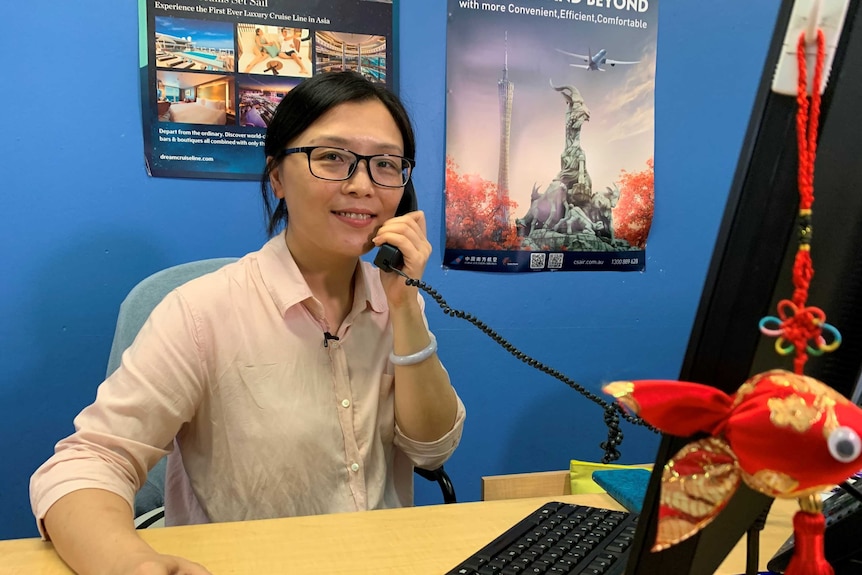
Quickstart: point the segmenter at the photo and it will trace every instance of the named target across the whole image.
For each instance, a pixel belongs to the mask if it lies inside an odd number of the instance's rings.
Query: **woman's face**
[[[367,252],[373,247],[371,240],[383,222],[393,217],[403,193],[403,188],[389,188],[378,186],[371,181],[364,161],[360,161],[350,179],[343,181],[330,181],[319,179],[310,173],[307,154],[297,153],[286,156],[270,178],[276,196],[285,199],[289,216],[287,231],[287,241],[296,258],[305,255],[334,258],[355,258]],[[315,146],[328,146],[342,148],[364,155],[387,153],[403,155],[404,146],[400,130],[385,105],[378,100],[343,103],[329,110],[292,141],[286,147]]]

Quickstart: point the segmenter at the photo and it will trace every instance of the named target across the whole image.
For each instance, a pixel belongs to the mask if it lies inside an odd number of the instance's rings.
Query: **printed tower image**
[[[498,217],[501,224],[508,225],[509,219],[508,207],[509,193],[509,169],[510,147],[511,119],[514,85],[508,78],[508,49],[507,45],[508,35],[506,32],[505,43],[503,75],[498,81],[498,90],[500,109],[500,131],[499,162],[497,186],[498,204],[501,208]]]

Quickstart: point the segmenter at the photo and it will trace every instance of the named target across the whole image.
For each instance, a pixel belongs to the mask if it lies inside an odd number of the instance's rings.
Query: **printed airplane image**
[[[600,66],[606,64],[612,66],[619,65],[630,65],[639,63],[639,61],[619,61],[610,59],[606,57],[607,52],[606,49],[600,49],[596,54],[582,55],[573,53],[558,49],[556,50],[563,54],[577,58],[586,63],[582,64],[570,64],[570,66],[581,68],[591,71],[606,71]]]

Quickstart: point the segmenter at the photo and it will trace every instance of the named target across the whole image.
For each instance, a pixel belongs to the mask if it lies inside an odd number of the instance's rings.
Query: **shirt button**
[[[344,399],[343,401],[342,399],[341,405],[345,408],[349,407],[350,406],[350,402],[348,399]]]
[[[350,468],[353,472],[357,472],[358,471],[360,466],[359,465],[358,463],[354,463],[352,464],[351,464]]]

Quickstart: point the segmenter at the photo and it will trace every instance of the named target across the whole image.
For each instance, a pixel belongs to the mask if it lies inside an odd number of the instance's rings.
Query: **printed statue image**
[[[551,80],[550,87],[563,95],[567,107],[565,121],[565,146],[561,154],[561,168],[542,194],[538,194],[538,186],[534,184],[529,208],[524,217],[515,220],[523,248],[532,250],[551,249],[562,249],[586,251],[615,251],[631,249],[630,243],[624,239],[615,237],[612,211],[620,197],[620,190],[615,183],[601,191],[595,191],[587,167],[586,155],[581,145],[581,128],[590,118],[590,112],[578,89],[573,85],[555,86]]]

